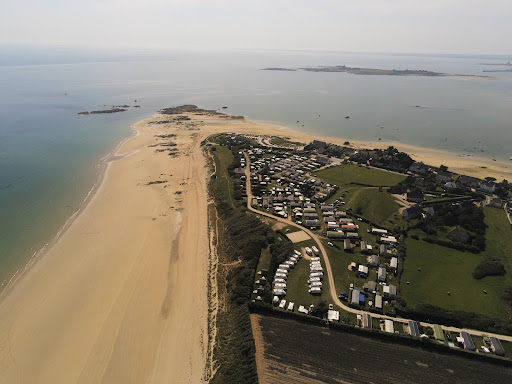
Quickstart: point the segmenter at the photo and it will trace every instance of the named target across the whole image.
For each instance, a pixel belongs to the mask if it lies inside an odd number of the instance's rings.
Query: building
[[[345,238],[345,234],[343,232],[339,231],[327,231],[327,237],[330,239],[341,239]]]
[[[372,234],[383,235],[387,235],[388,231],[386,229],[372,228],[371,231]]]
[[[424,201],[424,194],[420,191],[411,191],[413,192],[408,192],[406,195],[406,200],[410,202],[412,202],[419,203]]]
[[[421,216],[423,212],[422,208],[417,206],[414,206],[403,210],[402,213],[403,217],[404,217],[407,219],[415,219],[421,217]]]
[[[388,298],[393,299],[396,297],[396,291],[397,293],[396,286],[391,284],[383,287],[383,289],[384,297]]]
[[[355,224],[344,224],[341,226],[342,230],[347,231],[357,231],[358,228],[357,227]]]
[[[463,340],[464,349],[470,350],[473,351],[475,350],[475,347],[472,339],[470,335],[466,332],[462,332],[461,331],[460,336]]]
[[[330,158],[328,156],[318,155],[317,156],[315,161],[321,165],[326,165],[330,163]]]
[[[435,181],[439,183],[444,183],[451,182],[453,179],[453,173],[446,171],[440,171],[436,174]]]
[[[410,320],[412,321],[408,321],[409,331],[410,335],[415,337],[419,337],[420,335],[418,324],[417,322]]]
[[[490,337],[491,344],[491,348],[496,355],[500,356],[504,356],[505,354],[505,352],[500,341],[500,340],[495,337]]]
[[[390,333],[394,333],[394,325],[392,320],[390,320],[386,319],[385,321],[384,319],[384,328],[385,332]]]
[[[327,317],[328,321],[333,322],[339,322],[339,311],[333,310],[328,310],[327,315]]]
[[[368,251],[367,243],[365,241],[361,241],[360,243],[361,253],[367,253]]]
[[[347,238],[352,239],[357,239],[359,238],[359,234],[356,232],[348,232],[345,234]]]
[[[380,240],[381,243],[388,244],[397,244],[398,242],[398,240],[393,236],[382,236]]]
[[[368,292],[372,292],[376,290],[377,284],[375,281],[368,281],[366,282],[365,282],[363,287],[364,291]]]
[[[316,228],[320,226],[320,224],[319,220],[315,219],[310,219],[312,220],[304,220],[304,226],[314,228]]]
[[[349,303],[353,306],[359,307],[359,302],[360,304],[359,298],[360,292],[359,288],[355,288],[352,290],[351,297],[351,303]]]
[[[422,162],[414,162],[409,168],[408,170],[409,172],[421,175],[425,175],[427,173],[428,169],[428,167]]]
[[[383,267],[379,267],[378,270],[378,281],[381,282],[385,282],[386,280],[386,269]]]
[[[464,187],[471,188],[478,188],[479,186],[482,182],[483,181],[477,178],[464,175],[460,175],[457,181],[458,184]]]
[[[352,247],[351,243],[349,239],[345,239],[344,242],[344,250],[347,251],[352,251]]]
[[[383,306],[383,299],[381,295],[380,294],[376,294],[375,299],[375,308],[381,310],[382,310]]]
[[[490,207],[501,208],[503,207],[503,201],[498,197],[497,197],[490,199],[490,200],[488,204]]]
[[[363,278],[367,278],[368,276],[369,268],[367,266],[360,264],[358,268],[358,272],[359,276]]]
[[[379,264],[379,256],[377,255],[370,255],[372,256],[368,256],[367,260],[370,267],[377,268]]]
[[[396,270],[398,267],[398,258],[396,257],[392,257],[390,261],[389,267],[392,271],[396,271]]]
[[[387,246],[384,244],[380,244],[379,249],[379,255],[382,256],[386,255],[387,253]]]
[[[469,240],[469,235],[467,231],[461,228],[457,227],[452,227],[452,229],[447,233],[447,237],[451,240],[456,242],[465,243]]]
[[[490,193],[491,194],[495,192],[497,187],[496,183],[492,181],[488,181],[481,184],[480,183],[479,190],[484,192],[486,193]]]
[[[325,149],[327,145],[327,143],[323,141],[314,140],[309,146],[314,148],[315,149],[319,150],[319,152],[323,152]]]
[[[445,338],[443,330],[441,326],[437,324],[436,324],[432,327],[434,331],[434,337],[436,340],[445,341]]]
[[[366,313],[365,313],[363,314],[362,315],[362,326],[365,328],[369,328],[369,329],[373,328],[372,322],[372,318],[370,314]]]

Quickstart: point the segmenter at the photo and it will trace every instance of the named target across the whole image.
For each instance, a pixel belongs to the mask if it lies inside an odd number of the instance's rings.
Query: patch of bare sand
[[[303,231],[296,231],[298,232],[289,233],[286,235],[293,243],[297,243],[311,239],[310,238],[310,236],[306,233]]]

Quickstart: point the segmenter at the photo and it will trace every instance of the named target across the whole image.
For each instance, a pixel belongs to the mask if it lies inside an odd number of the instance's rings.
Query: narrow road
[[[298,228],[306,233],[316,242],[325,262],[326,269],[332,302],[346,312],[357,314],[370,314],[373,318],[394,320],[392,321],[406,322],[412,319],[393,317],[365,311],[355,309],[346,305],[338,299],[331,267],[328,255],[318,235],[317,235],[310,230],[293,222],[292,220],[277,217],[271,214],[254,209],[251,205],[252,198],[250,160],[248,154],[244,152],[246,163],[245,173],[246,179],[247,207],[252,212]],[[448,332],[460,332],[464,331],[475,336],[481,336],[483,335],[495,337],[501,340],[512,342],[512,336],[496,334],[492,333],[469,329],[462,329],[454,327],[450,327],[441,325],[442,329]],[[436,324],[422,322],[418,322],[423,326],[431,326]]]

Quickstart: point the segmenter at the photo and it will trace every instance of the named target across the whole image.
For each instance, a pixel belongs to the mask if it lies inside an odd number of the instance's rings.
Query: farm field
[[[470,360],[460,356],[436,354],[419,348],[389,343],[327,328],[304,324],[293,320],[257,315],[251,315],[254,324],[259,324],[259,334],[262,340],[257,340],[258,371],[260,383],[285,384],[297,383],[302,384],[337,383],[391,383],[395,384],[406,383],[469,383],[492,382],[501,383],[512,382],[512,369],[480,361]]]

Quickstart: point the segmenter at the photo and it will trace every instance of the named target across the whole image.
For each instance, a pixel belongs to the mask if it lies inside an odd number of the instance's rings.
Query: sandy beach
[[[209,135],[218,132],[235,132],[284,136],[307,144],[313,137],[281,127],[246,121],[207,116],[190,115],[193,121],[178,125],[171,123],[154,124],[170,118],[158,115],[153,118],[136,123],[137,135],[125,141],[109,163],[103,181],[87,206],[52,247],[44,254],[0,301],[0,383],[200,383],[205,381],[205,367],[208,357],[208,299],[207,284],[210,256],[207,210],[207,187],[208,171],[200,142]],[[499,180],[512,178],[512,172],[507,164],[459,156],[444,152],[392,143],[350,143],[357,148],[395,146],[427,164],[448,166],[449,170],[479,177],[492,176]],[[334,143],[343,145],[341,139],[319,138]],[[175,142],[176,146],[162,145]],[[164,137],[156,135],[177,135]]]
[[[207,218],[206,170],[198,132],[166,128],[162,125],[149,125],[144,121],[135,125],[138,135],[126,141],[109,164],[102,183],[87,206],[58,240],[15,285],[0,302],[0,383],[136,383],[149,382],[200,383],[203,379],[207,345],[207,276],[209,257]],[[179,155],[172,157],[151,144],[174,141]],[[171,139],[158,138],[154,135],[171,133],[178,135]]]

